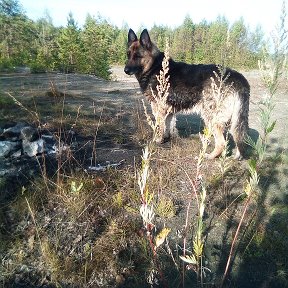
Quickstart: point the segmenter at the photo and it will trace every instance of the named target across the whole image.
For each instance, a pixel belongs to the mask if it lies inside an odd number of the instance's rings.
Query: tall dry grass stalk
[[[140,191],[141,198],[140,214],[142,218],[145,231],[148,240],[153,254],[153,260],[157,274],[153,268],[146,281],[151,285],[160,282],[157,278],[158,274],[165,288],[167,285],[160,267],[157,254],[157,248],[163,244],[170,231],[170,228],[164,228],[156,235],[156,227],[154,223],[155,211],[155,203],[154,192],[149,189],[150,166],[151,158],[155,151],[155,143],[159,137],[162,137],[163,129],[165,118],[171,111],[171,108],[167,104],[167,99],[169,92],[170,85],[169,80],[170,76],[168,75],[169,69],[169,48],[168,41],[166,41],[166,47],[162,64],[162,69],[157,77],[158,84],[157,85],[157,95],[152,91],[154,107],[153,111],[154,119],[151,118],[143,101],[144,112],[148,123],[153,131],[152,139],[148,142],[143,150],[142,157],[142,163],[140,171],[138,173],[138,184]],[[163,111],[165,111],[165,114],[163,118]]]
[[[38,111],[33,111],[28,108],[22,103],[14,97],[11,93],[7,92],[7,94],[13,101],[16,105],[29,114],[35,123],[37,123],[37,126],[40,127],[41,125],[40,117],[38,113],[36,112]]]
[[[170,78],[169,71],[169,45],[167,39],[166,46],[164,54],[164,58],[162,62],[162,70],[160,70],[160,74],[156,75],[158,83],[156,87],[157,94],[151,89],[153,100],[151,101],[151,105],[154,118],[153,121],[148,113],[145,105],[143,100],[144,110],[148,124],[149,124],[153,131],[152,143],[157,142],[157,140],[162,138],[163,136],[166,118],[172,111],[172,106],[167,104],[167,99],[169,95],[170,84],[169,82]]]
[[[140,189],[141,199],[142,204],[140,209],[140,213],[142,217],[144,226],[149,233],[151,232],[152,221],[154,217],[154,213],[153,200],[154,194],[149,190],[148,185],[150,166],[151,157],[154,152],[155,141],[158,136],[160,132],[160,128],[163,124],[163,119],[159,113],[162,108],[166,108],[167,104],[166,103],[169,91],[170,84],[169,83],[169,77],[168,73],[169,69],[169,55],[168,44],[165,51],[165,56],[162,63],[162,69],[157,77],[158,82],[157,89],[157,94],[156,96],[152,90],[152,92],[156,106],[160,108],[152,112],[157,112],[154,115],[155,119],[153,120],[147,111],[144,101],[143,102],[144,112],[148,123],[152,129],[153,133],[152,140],[149,141],[145,147],[142,154],[142,166],[140,171],[138,174],[138,184]]]

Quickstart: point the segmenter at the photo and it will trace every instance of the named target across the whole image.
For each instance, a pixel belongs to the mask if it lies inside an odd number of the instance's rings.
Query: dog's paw
[[[159,145],[163,144],[170,141],[170,137],[160,137],[156,139],[155,138],[155,143]]]
[[[234,159],[240,161],[244,159],[244,158],[240,153],[239,155],[235,154]]]
[[[234,159],[240,161],[244,159],[244,158],[238,149],[237,148],[235,155],[234,154]]]
[[[217,156],[216,157],[214,153],[205,153],[205,159],[211,160],[216,158]]]

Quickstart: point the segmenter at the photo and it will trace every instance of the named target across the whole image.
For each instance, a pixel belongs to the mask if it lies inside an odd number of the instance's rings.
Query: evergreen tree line
[[[55,27],[48,13],[43,17],[34,22],[28,18],[18,0],[0,0],[0,69],[10,69],[16,66],[29,66],[33,72],[58,71],[69,73],[74,72],[92,74],[105,78],[109,78],[109,66],[115,64],[125,64],[126,55],[128,26],[126,25],[120,28],[116,27],[100,16],[94,17],[88,14],[83,27],[79,28],[71,12],[68,16],[66,27]],[[250,31],[241,18],[231,25],[225,17],[219,17],[213,22],[202,21],[199,25],[194,23],[188,15],[179,27],[173,29],[166,26],[160,26],[154,25],[150,30],[151,37],[161,50],[164,50],[166,38],[169,42],[171,56],[176,60],[191,63],[214,63],[223,64],[231,67],[248,69],[256,67],[264,44],[264,35],[260,28]]]

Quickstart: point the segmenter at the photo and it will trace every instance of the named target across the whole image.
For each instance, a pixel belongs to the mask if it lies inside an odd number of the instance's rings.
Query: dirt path
[[[288,135],[288,131],[286,127],[288,123],[288,88],[287,81],[283,80],[280,84],[274,99],[275,106],[272,113],[272,119],[277,121],[270,140],[272,150],[283,149],[287,149],[288,145],[287,139]],[[243,73],[248,80],[250,84],[251,88],[251,92],[250,111],[249,120],[250,128],[254,129],[258,131],[262,129],[261,128],[259,122],[259,102],[264,99],[267,94],[267,89],[266,89],[260,74],[259,71],[253,71],[249,72],[245,72]]]

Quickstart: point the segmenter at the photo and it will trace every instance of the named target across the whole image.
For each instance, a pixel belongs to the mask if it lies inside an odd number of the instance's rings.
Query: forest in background
[[[127,23],[120,28],[112,24],[107,20],[99,15],[95,17],[88,14],[83,27],[79,27],[74,18],[72,11],[67,18],[67,23],[65,27],[55,27],[52,19],[48,13],[43,17],[35,21],[28,18],[20,1],[16,0],[0,0],[0,71],[8,71],[20,66],[29,66],[32,72],[37,73],[51,71],[59,71],[67,73],[80,73],[91,74],[108,79],[110,74],[109,69],[111,65],[125,63],[126,56],[127,34],[129,28]],[[211,63],[222,64],[239,69],[255,69],[266,45],[263,32],[260,27],[252,31],[245,23],[243,17],[231,24],[226,18],[219,16],[215,21],[209,22],[203,19],[199,24],[194,23],[190,16],[186,16],[181,26],[173,28],[155,25],[149,31],[152,39],[162,51],[168,37],[171,56],[176,60],[191,63]]]

